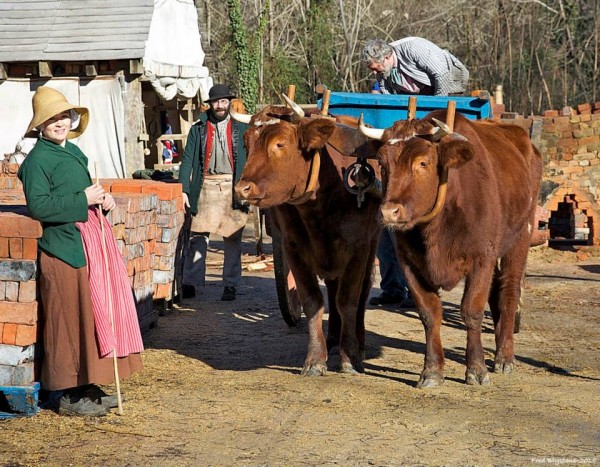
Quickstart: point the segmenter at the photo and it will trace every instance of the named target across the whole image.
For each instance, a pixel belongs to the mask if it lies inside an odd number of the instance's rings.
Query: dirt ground
[[[66,418],[44,409],[34,417],[0,421],[0,465],[113,465],[152,466],[307,465],[331,466],[460,465],[600,464],[600,258],[597,253],[558,252],[544,247],[532,250],[528,267],[521,332],[516,337],[517,371],[511,375],[492,374],[490,386],[474,387],[463,384],[466,335],[459,316],[460,290],[441,294],[446,308],[442,335],[446,356],[445,385],[428,391],[415,388],[423,362],[424,334],[415,310],[371,308],[367,311],[367,352],[364,375],[354,376],[336,373],[337,355],[330,355],[329,372],[325,377],[300,377],[307,341],[305,320],[292,330],[283,322],[278,308],[272,271],[245,272],[236,302],[220,302],[220,251],[211,250],[208,284],[197,298],[160,316],[157,327],[145,334],[144,371],[121,383],[126,398],[123,417],[114,413],[99,419]],[[488,365],[493,362],[494,342],[491,319],[488,313],[484,325],[484,344]],[[253,243],[245,242],[244,249],[252,254]],[[245,255],[245,265],[260,259]]]

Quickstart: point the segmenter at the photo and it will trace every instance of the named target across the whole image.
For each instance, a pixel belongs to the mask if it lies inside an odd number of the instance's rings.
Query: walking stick
[[[117,395],[118,409],[118,414],[123,415],[122,401],[117,357],[117,343],[114,324],[114,319],[111,288],[110,281],[110,272],[109,270],[106,243],[102,206],[98,205],[100,223],[101,227],[101,242],[106,276],[107,280],[106,282],[109,313],[109,318],[113,335],[115,339],[115,347],[113,350],[113,364]],[[96,185],[99,181],[97,173],[97,164],[95,161],[95,165]]]

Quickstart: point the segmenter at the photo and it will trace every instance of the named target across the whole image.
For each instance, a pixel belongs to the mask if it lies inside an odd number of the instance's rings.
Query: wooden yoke
[[[448,173],[448,168],[446,166],[441,170],[436,201],[431,211],[427,214],[418,219],[415,223],[418,224],[428,223],[440,213],[444,205],[447,193]],[[456,101],[448,101],[446,119],[446,123],[450,130],[451,133],[453,130],[456,108]]]

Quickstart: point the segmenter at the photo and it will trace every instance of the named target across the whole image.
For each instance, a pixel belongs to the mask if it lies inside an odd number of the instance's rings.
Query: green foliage
[[[335,32],[334,27],[334,20],[337,16],[337,12],[333,1],[329,0],[313,1],[308,14],[307,46],[309,62],[309,69],[311,70],[312,80],[310,83],[313,87],[318,84],[325,84],[332,89],[340,89],[342,84],[338,73],[334,66],[336,51],[334,43]]]
[[[256,108],[256,104],[258,100],[258,85],[259,81],[258,71],[258,67],[260,55],[260,41],[267,25],[267,14],[269,7],[269,0],[267,0],[259,19],[259,24],[254,33],[250,33],[248,28],[245,24],[240,4],[240,0],[227,0],[228,12],[231,26],[233,47],[236,64],[236,71],[238,83],[239,97],[243,100],[246,107],[249,112],[254,112]]]

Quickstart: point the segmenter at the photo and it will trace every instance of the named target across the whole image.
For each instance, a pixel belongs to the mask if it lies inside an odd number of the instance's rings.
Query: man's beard
[[[384,71],[381,72],[381,75],[386,79],[390,77],[393,66],[388,67],[390,68],[384,68]]]
[[[219,114],[213,109],[212,108],[209,114],[209,118],[211,122],[216,123],[220,122],[224,120],[228,117],[229,113],[228,110],[221,111]]]

